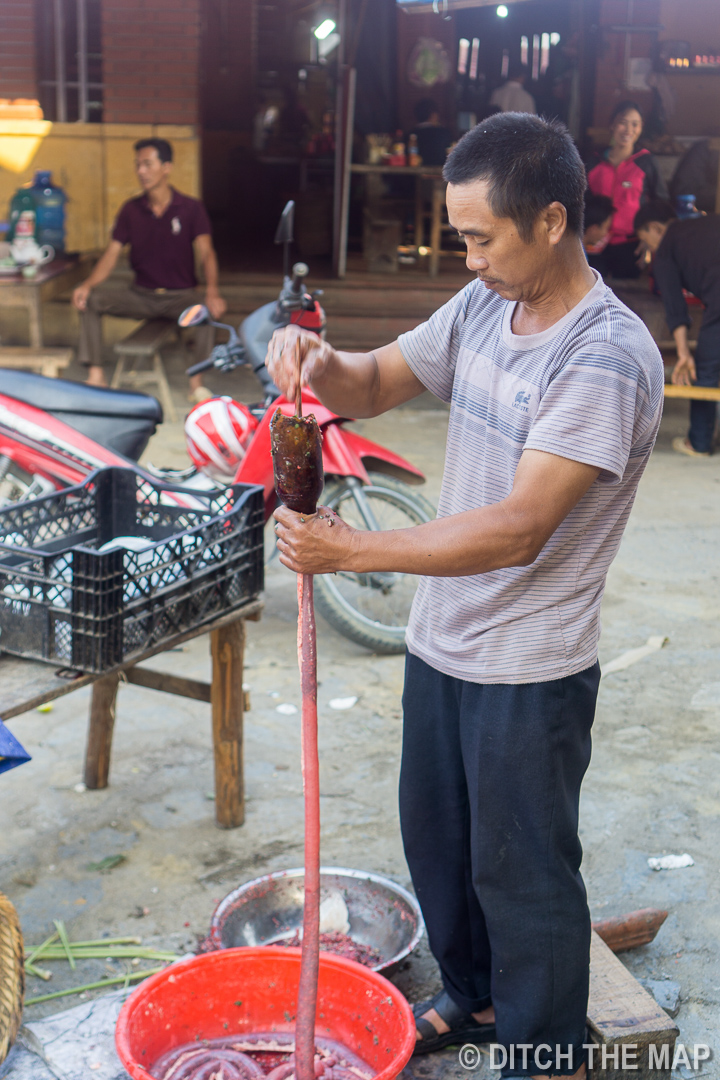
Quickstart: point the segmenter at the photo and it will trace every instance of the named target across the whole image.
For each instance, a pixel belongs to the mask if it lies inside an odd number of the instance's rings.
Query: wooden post
[[[244,823],[243,723],[243,660],[245,637],[244,619],[239,619],[211,632],[212,674],[211,699],[215,771],[215,804],[217,825],[222,828],[236,828]]]
[[[430,263],[430,277],[434,279],[438,275],[440,259],[442,215],[442,209],[445,199],[445,185],[442,178],[433,178],[431,231],[430,244],[431,248]]]
[[[336,170],[340,170],[336,190],[337,205],[336,214],[336,236],[334,242],[334,271],[337,277],[344,278],[347,270],[347,249],[352,149],[355,107],[356,69],[344,66],[337,69],[342,72],[341,92],[338,100],[342,102],[342,110],[339,147],[342,153],[336,152]]]
[[[415,212],[414,243],[417,248],[423,246],[424,238],[424,210],[423,187],[423,179],[421,175],[415,176]]]
[[[102,789],[107,787],[108,783],[112,741],[115,718],[117,691],[120,677],[119,673],[113,673],[99,679],[93,684],[84,774],[84,781],[88,789]]]
[[[31,347],[38,350],[43,347],[42,319],[42,311],[39,285],[31,285],[29,293],[30,302],[28,306],[29,316],[29,339]]]

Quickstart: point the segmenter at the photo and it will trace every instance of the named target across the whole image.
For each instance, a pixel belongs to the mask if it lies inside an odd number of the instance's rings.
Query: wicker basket
[[[16,910],[7,898],[0,892],[0,1064],[4,1061],[16,1037],[21,1021],[24,993],[24,956],[22,935]]]

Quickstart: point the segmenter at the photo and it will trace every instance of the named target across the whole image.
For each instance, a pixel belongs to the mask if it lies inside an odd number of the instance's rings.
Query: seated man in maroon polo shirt
[[[102,358],[102,316],[106,314],[139,319],[165,318],[175,321],[184,309],[200,300],[196,290],[195,262],[202,264],[205,280],[205,303],[214,319],[221,318],[227,307],[217,288],[218,270],[207,212],[200,201],[176,191],[169,183],[173,154],[171,144],[160,138],[146,138],[135,143],[135,169],[144,194],[129,200],[121,207],[114,226],[110,243],[88,278],[73,291],[73,304],[82,313],[78,360],[88,368],[88,384],[107,386]],[[130,261],[135,274],[134,284],[128,288],[99,287],[110,276],[125,245],[130,246]],[[194,346],[195,362],[205,359],[213,347],[214,331],[212,327],[195,328]],[[213,395],[202,384],[202,375],[190,379],[190,401],[199,402]]]

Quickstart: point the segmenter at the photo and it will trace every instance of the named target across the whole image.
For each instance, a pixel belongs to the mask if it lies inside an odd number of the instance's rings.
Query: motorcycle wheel
[[[391,654],[404,652],[405,634],[411,606],[417,586],[417,576],[402,573],[360,574],[339,572],[335,575],[317,576],[315,580],[315,602],[318,610],[333,627],[349,639],[377,653]],[[372,508],[380,530],[403,528],[423,523],[436,517],[434,507],[410,486],[386,474],[370,473],[371,484],[362,486],[362,492]],[[341,518],[354,528],[366,528],[351,487],[345,479],[327,483],[321,503],[335,510]]]

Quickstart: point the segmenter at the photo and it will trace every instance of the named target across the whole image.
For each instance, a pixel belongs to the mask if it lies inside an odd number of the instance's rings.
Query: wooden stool
[[[71,363],[73,352],[68,348],[56,348],[10,347],[0,347],[0,367],[32,371],[47,377],[56,378]]]
[[[178,418],[160,352],[161,347],[178,332],[174,323],[167,320],[153,319],[146,321],[133,332],[114,345],[114,351],[118,359],[111,383],[111,388],[119,388],[124,382],[129,383],[136,390],[150,385],[156,387],[166,418],[176,422]],[[149,369],[137,370],[138,361],[149,361],[151,365]]]
[[[374,273],[397,273],[399,268],[398,259],[398,248],[401,239],[402,225],[400,221],[395,219],[384,219],[374,216],[372,212],[366,209],[364,218],[363,249],[367,271]]]

